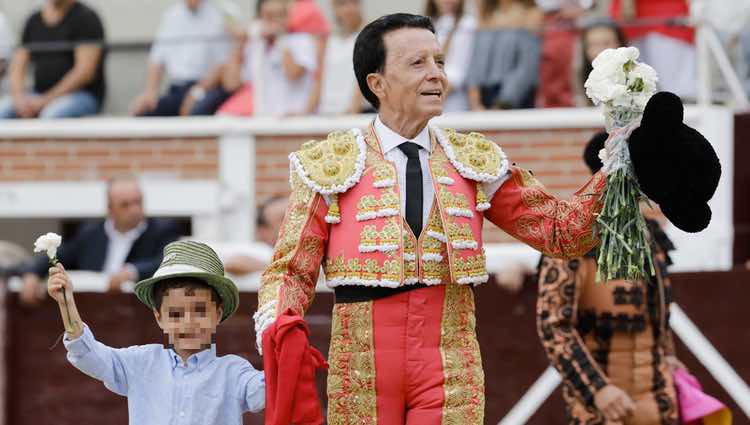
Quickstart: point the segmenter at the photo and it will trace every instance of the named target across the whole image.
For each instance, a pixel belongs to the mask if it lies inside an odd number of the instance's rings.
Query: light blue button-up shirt
[[[75,340],[64,339],[64,345],[68,351],[67,360],[82,372],[103,382],[107,388],[117,394],[128,397],[129,423],[136,425],[242,425],[242,413],[248,411],[256,412],[265,408],[265,383],[263,373],[257,370],[246,360],[236,355],[216,356],[215,346],[190,356],[185,364],[172,349],[167,349],[162,345],[154,344],[115,349],[96,341],[88,326],[84,326],[83,334]]]

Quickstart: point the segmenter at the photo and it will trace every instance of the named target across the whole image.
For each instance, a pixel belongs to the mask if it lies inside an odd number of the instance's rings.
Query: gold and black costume
[[[664,357],[675,354],[672,335],[668,327],[671,288],[665,267],[671,263],[667,253],[674,247],[655,222],[649,222],[656,275],[647,280],[596,282],[596,250],[581,258],[569,260],[542,257],[539,268],[539,295],[537,307],[538,332],[547,355],[554,366],[562,376],[567,418],[569,424],[609,424],[594,403],[594,395],[607,384],[613,384],[629,394],[636,405],[635,413],[625,421],[624,425],[676,424],[678,420],[676,396],[671,373]]]

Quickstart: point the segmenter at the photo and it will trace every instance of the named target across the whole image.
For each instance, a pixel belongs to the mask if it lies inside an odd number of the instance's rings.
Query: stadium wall
[[[142,178],[147,191],[146,208],[151,215],[175,215],[195,218],[194,236],[205,239],[245,241],[252,240],[255,202],[271,195],[288,193],[288,154],[306,140],[323,138],[329,131],[368,126],[371,116],[346,117],[304,117],[279,120],[270,118],[246,119],[219,117],[150,119],[102,118],[45,122],[37,121],[9,122],[0,127],[0,197],[8,207],[0,210],[0,228],[16,225],[15,220],[31,217],[95,217],[105,214],[102,179],[133,172]],[[501,146],[513,162],[534,172],[552,193],[562,197],[568,196],[585,182],[589,174],[581,159],[583,147],[592,134],[602,129],[602,115],[597,109],[526,110],[446,115],[433,120],[435,124],[465,131],[481,131]],[[701,130],[712,142],[723,163],[723,178],[712,202],[713,220],[709,228],[701,234],[701,245],[695,237],[670,227],[667,231],[681,249],[674,259],[678,270],[726,270],[732,265],[733,129],[733,112],[725,108],[691,108],[686,111],[686,121]],[[491,242],[510,242],[510,238],[492,226],[486,226],[486,241]],[[188,196],[191,185],[211,185],[209,197]],[[53,211],[46,200],[56,196],[64,201]],[[188,195],[179,196],[168,182],[177,182]],[[172,207],[171,201],[180,198],[182,204]],[[26,247],[30,240],[15,240]],[[709,246],[712,256],[704,255]]]

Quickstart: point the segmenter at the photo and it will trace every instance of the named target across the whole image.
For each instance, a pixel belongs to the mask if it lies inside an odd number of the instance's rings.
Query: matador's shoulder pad
[[[480,133],[473,132],[466,134],[459,133],[452,129],[441,129],[433,127],[437,139],[451,163],[464,178],[481,182],[491,182],[499,179],[507,174],[509,167],[507,156],[498,145]]]
[[[309,141],[303,144],[298,151],[291,153],[289,157],[292,165],[293,172],[296,172],[304,184],[314,191],[324,195],[331,195],[345,192],[356,184],[360,179],[365,168],[366,146],[363,135],[359,129],[354,129],[347,131],[339,131],[330,133],[325,140]]]

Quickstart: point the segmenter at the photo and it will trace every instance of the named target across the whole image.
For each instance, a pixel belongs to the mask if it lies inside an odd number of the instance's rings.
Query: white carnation
[[[604,81],[602,82],[594,82],[586,87],[586,94],[593,100],[595,104],[614,102],[627,94],[627,87],[623,84],[609,83]]]
[[[636,47],[624,47],[616,49],[607,49],[600,53],[592,63],[593,69],[584,85],[587,95],[595,105],[603,104],[611,108],[621,108],[630,109],[635,108],[643,110],[648,100],[656,90],[657,75],[655,70],[648,65],[636,61],[640,54]]]
[[[622,47],[615,49],[606,49],[597,56],[592,63],[593,68],[606,68],[621,67],[626,63],[630,61],[635,62],[639,56],[639,50],[634,47]]]
[[[628,86],[632,86],[634,84],[640,79],[643,84],[642,92],[649,92],[654,93],[656,90],[656,85],[658,78],[656,71],[650,66],[644,63],[638,63],[627,75]]]
[[[46,252],[49,259],[54,259],[56,256],[58,247],[60,246],[62,239],[60,235],[51,232],[41,236],[35,241],[34,246],[34,252]]]

